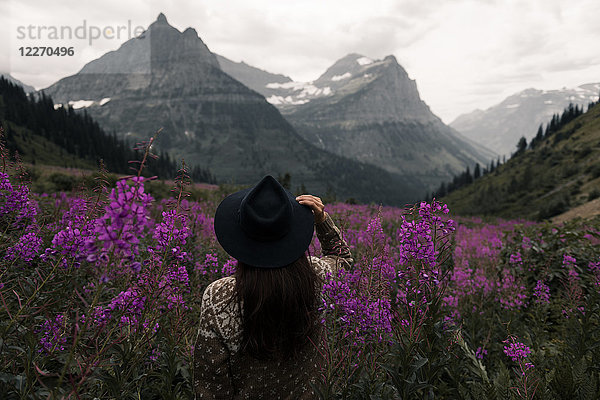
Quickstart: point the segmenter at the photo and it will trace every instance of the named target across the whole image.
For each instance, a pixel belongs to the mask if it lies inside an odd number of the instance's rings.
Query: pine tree
[[[465,172],[465,184],[471,184],[473,181],[473,177],[470,172],[470,169],[467,165],[467,168]]]
[[[523,135],[519,140],[518,144],[517,145],[517,151],[515,154],[515,156],[520,154],[524,152],[527,148],[527,141],[525,137]]]
[[[543,139],[544,135],[543,124],[540,124],[536,135],[532,140],[530,144],[530,146],[532,149],[539,145]]]
[[[436,192],[436,197],[442,197],[446,196],[447,192],[445,183],[442,182],[442,183],[439,188],[437,194]]]
[[[474,169],[473,178],[473,179],[477,179],[481,177],[481,172],[479,163],[477,163]]]

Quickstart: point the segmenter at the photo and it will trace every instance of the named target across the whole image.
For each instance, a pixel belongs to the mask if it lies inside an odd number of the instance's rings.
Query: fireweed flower
[[[326,314],[330,313],[338,319],[346,336],[351,336],[355,343],[363,344],[370,340],[385,341],[391,332],[391,308],[389,299],[370,296],[368,291],[359,289],[365,286],[365,278],[358,269],[351,272],[340,270],[337,276],[330,279],[324,283],[323,290],[322,305],[319,310]]]
[[[87,243],[92,243],[95,239],[93,230],[95,221],[87,216],[89,208],[86,200],[81,198],[65,199],[60,200],[66,204],[68,208],[63,214],[61,221],[60,226],[64,227],[55,234],[51,242],[51,247],[46,249],[45,253],[42,257],[46,259],[58,254],[75,260],[76,266],[90,255],[91,246]],[[65,267],[67,263],[67,259],[63,259]]]
[[[528,250],[532,248],[532,242],[530,238],[526,236],[524,236],[522,240],[521,246],[524,250]]]
[[[488,353],[489,352],[485,349],[481,347],[478,347],[475,353],[476,358],[481,359],[483,359]]]
[[[515,338],[512,337],[502,342],[508,344],[504,348],[504,352],[507,356],[511,358],[513,362],[519,362],[527,358],[530,353],[531,355],[531,349],[527,346],[521,342],[517,342]]]
[[[161,354],[158,348],[153,348],[149,355],[149,360],[153,362],[156,362]]]
[[[90,255],[88,243],[94,240],[92,234],[93,234],[91,221],[77,226],[68,226],[56,233],[51,243],[51,247],[46,249],[45,256],[48,257],[56,254],[60,254],[78,261],[78,263],[84,260]]]
[[[527,298],[525,286],[520,283],[511,272],[505,269],[503,272],[501,282],[497,282],[497,300],[503,308],[510,309],[519,309],[526,306],[525,302]]]
[[[15,225],[18,227],[35,223],[38,210],[37,203],[29,198],[29,188],[25,185],[19,185],[15,187],[10,183],[8,173],[0,172],[0,218],[7,217],[10,215],[14,216]]]
[[[550,289],[542,280],[538,280],[536,285],[534,289],[533,295],[535,298],[535,302],[539,304],[546,304],[550,303]]]
[[[42,245],[42,239],[32,232],[30,232],[22,236],[16,244],[8,248],[6,254],[6,258],[10,260],[21,259],[26,262],[32,261],[38,254]]]
[[[196,265],[196,270],[199,274],[204,275],[211,274],[215,274],[219,273],[219,264],[218,259],[216,254],[212,253],[208,253],[205,255],[205,259],[203,263],[197,262]]]
[[[572,268],[576,266],[576,259],[573,257],[566,254],[563,257],[563,263],[562,261],[563,267],[564,267],[568,269]]]
[[[420,318],[424,316],[430,300],[438,295],[440,286],[440,273],[437,259],[439,255],[441,239],[455,231],[454,220],[443,220],[439,214],[449,213],[446,206],[434,201],[430,204],[422,202],[417,209],[418,217],[410,222],[403,214],[401,218],[402,223],[397,232],[397,237],[399,245],[395,252],[396,265],[400,267],[394,281],[394,287],[398,289],[395,298],[395,305],[397,309],[412,315],[412,318]],[[457,300],[449,298],[453,302]],[[454,314],[455,318],[460,316]]]
[[[37,351],[41,352],[45,352],[49,354],[56,350],[62,351],[66,348],[63,346],[67,343],[66,320],[62,314],[58,314],[55,318],[44,321],[36,331],[42,334],[40,341],[41,348]]]
[[[412,260],[423,261],[424,264],[432,268],[436,266],[436,259],[439,251],[435,247],[434,239],[435,231],[439,230],[440,235],[455,231],[454,221],[450,220],[443,222],[441,217],[434,214],[437,212],[448,213],[447,206],[434,201],[432,204],[423,202],[419,205],[418,214],[420,218],[415,221],[408,221],[405,216],[402,216],[402,224],[397,234],[400,245],[399,252],[399,260],[402,265],[407,265]]]
[[[186,245],[186,240],[191,234],[186,215],[178,214],[176,209],[170,211],[162,212],[163,221],[157,224],[154,229],[153,238],[157,240],[158,245],[156,250],[160,251],[168,247],[176,247]]]
[[[115,311],[121,311],[123,314],[120,320],[120,328],[129,327],[135,331],[139,323],[139,319],[145,307],[146,300],[146,296],[142,294],[140,290],[134,287],[121,292],[111,300],[104,312],[109,317],[115,313]]]
[[[224,276],[230,276],[234,274],[236,270],[236,265],[237,263],[235,259],[230,259],[225,262],[225,263],[222,268],[221,273]]]
[[[384,234],[383,229],[381,223],[381,218],[378,216],[376,216],[370,220],[370,221],[365,232],[366,234],[363,240],[366,245],[374,249],[379,248],[383,246],[387,243],[388,237]]]
[[[522,263],[522,257],[520,252],[516,252],[515,254],[511,254],[510,256],[509,263],[512,264],[518,264]]]
[[[570,268],[568,272],[568,276],[570,279],[579,280],[580,280],[579,274],[574,270],[576,269]]]
[[[170,310],[177,307],[182,307],[187,310],[187,307],[183,298],[183,293],[189,291],[189,277],[185,266],[181,265],[175,265],[170,267],[160,280],[158,285],[158,289],[161,297],[166,302],[166,308]],[[162,304],[159,308],[163,308]]]
[[[109,196],[109,204],[105,208],[105,214],[96,220],[94,230],[98,240],[103,244],[102,253],[106,253],[112,249],[124,259],[133,259],[137,255],[140,238],[144,236],[145,229],[149,224],[149,207],[153,199],[150,195],[144,192],[143,177],[133,177],[131,187],[125,179],[117,181],[117,188],[112,190]],[[87,257],[88,261],[95,261],[101,257]],[[88,243],[90,248],[94,248],[93,243]]]

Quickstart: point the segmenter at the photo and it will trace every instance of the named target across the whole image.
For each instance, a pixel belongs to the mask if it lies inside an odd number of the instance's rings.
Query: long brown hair
[[[238,262],[235,276],[236,280],[235,289],[236,298],[242,305],[242,321],[243,335],[241,349],[257,359],[271,359],[277,357],[295,357],[300,349],[305,345],[318,327],[316,321],[318,310],[318,287],[320,280],[305,254],[298,259],[285,267],[269,269],[255,267]]]

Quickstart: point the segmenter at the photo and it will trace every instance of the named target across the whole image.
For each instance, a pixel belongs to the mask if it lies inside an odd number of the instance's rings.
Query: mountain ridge
[[[533,88],[529,88],[516,93],[508,97],[499,103],[484,110],[479,109],[459,116],[449,125],[467,137],[495,151],[501,155],[509,155],[516,150],[516,145],[520,137],[525,137],[529,142],[536,134],[539,126],[548,122],[554,114],[559,113],[571,103],[575,105],[586,106],[590,102],[597,101],[600,90],[600,83],[583,84],[575,88],[566,88],[555,90],[541,90]]]
[[[261,95],[222,71],[218,59],[191,28],[181,32],[169,25],[162,13],[139,38],[130,39],[114,52],[108,53],[84,66],[79,73],[62,79],[43,91],[62,104],[75,102],[97,119],[104,128],[130,140],[144,140],[159,127],[164,127],[164,132],[156,145],[176,158],[185,158],[188,164],[211,168],[218,181],[248,184],[258,181],[265,174],[277,175],[289,172],[296,184],[304,183],[308,190],[322,193],[331,188],[341,197],[353,197],[359,200],[398,204],[416,199],[424,190],[423,186],[411,177],[395,175],[376,167],[332,154],[317,148],[302,138],[271,104]],[[143,65],[134,67],[132,53],[141,58]]]
[[[468,165],[478,163],[486,164],[497,155],[445,125],[420,97],[416,84],[392,54],[378,61],[357,53],[351,53],[336,61],[313,82],[273,82],[256,89],[275,105],[305,139],[323,149],[383,168],[390,172],[406,176],[417,176],[429,189]],[[233,74],[244,83],[244,76]]]
[[[6,73],[0,72],[0,77],[3,77],[9,81],[20,86],[24,89],[25,93],[31,93],[36,91],[36,89],[32,86],[28,85],[17,79],[13,77],[10,73]]]

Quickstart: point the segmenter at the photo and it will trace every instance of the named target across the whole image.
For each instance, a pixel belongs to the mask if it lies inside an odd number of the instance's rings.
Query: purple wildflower
[[[66,332],[66,322],[65,318],[62,314],[58,314],[54,319],[47,320],[43,322],[37,331],[38,333],[42,333],[42,337],[40,340],[41,349],[40,347],[39,352],[45,352],[49,354],[56,350],[63,351],[67,341]]]
[[[230,259],[225,262],[225,263],[222,268],[221,272],[223,276],[230,276],[234,274],[236,270],[236,266],[237,262],[235,259]]]
[[[531,349],[527,346],[521,342],[517,342],[514,337],[509,339],[503,342],[507,344],[503,350],[506,355],[511,358],[513,362],[518,362],[527,358],[530,353],[531,355]]]
[[[515,254],[511,254],[509,260],[510,264],[518,264],[522,263],[522,257],[520,252],[516,252]]]
[[[40,250],[42,243],[42,239],[32,232],[30,232],[22,236],[16,244],[8,248],[6,253],[6,257],[11,260],[16,259],[21,259],[26,262],[32,261],[38,254]]]
[[[488,353],[488,352],[485,348],[479,347],[478,347],[475,353],[476,358],[481,359],[483,359]]]
[[[550,303],[550,289],[542,280],[538,280],[536,285],[534,289],[534,293],[533,294],[535,298],[535,302],[541,304],[546,304]]]
[[[566,268],[573,268],[575,265],[576,267],[576,259],[570,255],[564,254],[563,259],[563,266]]]

